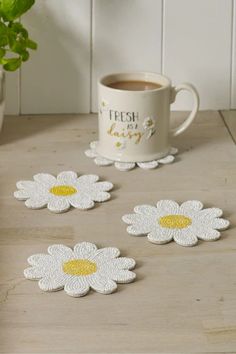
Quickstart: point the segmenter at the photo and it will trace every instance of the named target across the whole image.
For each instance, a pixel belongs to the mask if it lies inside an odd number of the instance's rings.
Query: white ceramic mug
[[[190,84],[184,83],[175,87],[172,86],[170,79],[160,74],[145,72],[139,72],[135,73],[119,73],[106,76],[101,79],[98,84],[99,119],[99,141],[96,149],[99,154],[104,157],[115,161],[128,162],[140,162],[149,161],[163,157],[167,155],[171,147],[171,137],[176,136],[185,131],[192,122],[196,115],[199,105],[199,97],[195,88]],[[185,121],[176,129],[170,131],[170,105],[175,101],[176,95],[180,90],[186,90],[192,93],[193,99],[193,109]],[[108,87],[109,84],[121,81],[142,81],[155,83],[162,86],[156,89],[141,91],[124,90]]]

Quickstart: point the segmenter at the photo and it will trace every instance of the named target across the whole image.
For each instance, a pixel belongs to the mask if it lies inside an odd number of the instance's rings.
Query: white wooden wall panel
[[[231,45],[232,15],[232,0],[164,0],[163,57],[163,70],[165,74],[173,79],[174,84],[180,83],[184,81],[188,81],[196,85],[199,91],[201,100],[201,109],[220,109],[230,107],[230,81]],[[191,108],[191,100],[189,96],[179,95],[177,103],[172,106],[173,109],[187,109]]]
[[[38,48],[37,52],[33,53],[31,59],[22,67],[21,86],[21,107],[22,113],[84,113],[89,112],[90,108],[90,44],[91,12],[91,4],[90,0],[41,0],[36,2],[35,6],[22,18],[22,22],[28,27],[33,39],[38,42]]]
[[[232,36],[232,81],[231,100],[231,108],[236,109],[236,0],[234,0],[233,9],[234,9],[233,13],[233,17]]]
[[[16,115],[20,113],[19,91],[19,71],[15,72],[7,72],[6,75],[6,106],[5,113],[11,115]]]
[[[93,5],[93,42],[92,65],[92,111],[97,111],[97,81],[99,77],[112,72],[134,70],[143,70],[160,72],[161,68],[161,43],[162,13],[162,0],[94,0]]]
[[[37,51],[32,53],[30,60],[24,64],[20,73],[7,73],[7,91],[6,114],[75,113],[82,113],[97,110],[97,78],[113,71],[144,70],[162,72],[172,78],[174,85],[188,80],[197,86],[201,100],[201,109],[225,109],[236,108],[236,0],[68,0],[38,0],[35,5],[22,19],[34,39],[38,41],[39,47]],[[191,109],[191,99],[188,95],[180,94],[172,109]]]

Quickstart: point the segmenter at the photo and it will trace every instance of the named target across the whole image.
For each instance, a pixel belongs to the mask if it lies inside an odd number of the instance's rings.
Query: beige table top
[[[83,154],[89,142],[96,138],[96,117],[87,115],[73,116],[7,117],[1,138],[0,155],[1,176],[0,213],[0,353],[164,353],[236,353],[236,236],[234,226],[236,219],[236,147],[218,112],[201,112],[191,128],[182,137],[178,137],[174,143],[181,151],[175,163],[152,171],[134,170],[130,172],[120,172],[112,167],[98,167]],[[84,298],[71,298],[62,291],[54,293],[44,293],[38,287],[37,283],[24,279],[22,273],[27,264],[27,256],[45,251],[50,244],[61,243],[71,246],[80,241],[92,241],[100,247],[115,246],[121,249],[122,255],[135,258],[137,262],[137,281],[127,285],[119,285],[117,293],[107,296],[92,292]],[[123,214],[130,213],[135,205],[148,203],[153,204],[160,199],[174,199],[180,202],[192,199],[200,199],[207,207],[216,206],[224,209],[224,217],[230,219],[232,227],[223,233],[221,240],[214,242],[200,242],[197,247],[185,248],[173,243],[160,246],[149,243],[145,237],[136,238],[126,234],[126,225],[120,220]],[[72,210],[62,215],[53,214],[46,209],[34,212],[12,197],[18,179],[31,179],[34,173],[43,172],[55,174],[63,170],[74,170],[81,174],[92,173],[100,175],[102,179],[112,181],[115,185],[111,201],[99,205],[89,211]],[[176,121],[183,115],[178,112]]]

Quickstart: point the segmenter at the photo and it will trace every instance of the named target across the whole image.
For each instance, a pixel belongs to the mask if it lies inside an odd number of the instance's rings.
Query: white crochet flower
[[[146,117],[143,122],[143,126],[145,130],[152,129],[156,128],[155,127],[155,121],[154,119],[150,117]]]
[[[157,165],[163,164],[167,164],[172,163],[175,159],[174,155],[179,151],[175,148],[171,148],[169,153],[166,157],[159,159],[151,161],[145,162],[136,162],[138,163],[130,162],[117,162],[103,157],[99,155],[96,151],[97,141],[94,141],[90,143],[90,149],[89,149],[85,151],[85,155],[90,158],[93,158],[96,165],[103,166],[107,166],[114,165],[118,170],[123,171],[127,171],[131,170],[137,166],[141,168],[147,170],[154,169],[159,166]]]
[[[101,114],[106,111],[108,111],[109,107],[109,103],[105,100],[103,98],[100,103],[100,109],[99,107],[100,114]]]
[[[135,268],[135,261],[130,258],[122,257],[118,258],[121,252],[116,248],[112,247],[97,249],[96,245],[88,242],[83,242],[75,245],[73,250],[66,246],[59,244],[49,246],[48,251],[49,254],[35,254],[28,258],[28,263],[32,266],[24,270],[24,275],[27,279],[34,280],[39,280],[38,286],[44,291],[55,291],[64,289],[67,294],[74,297],[81,297],[88,293],[90,288],[102,294],[109,294],[113,292],[118,288],[116,283],[127,283],[132,282],[137,275],[129,270]]]
[[[149,205],[140,205],[135,207],[134,210],[135,214],[128,214],[123,216],[122,219],[125,223],[130,224],[127,229],[127,233],[137,236],[147,234],[147,237],[150,242],[158,244],[164,244],[173,240],[178,244],[182,246],[193,246],[197,244],[198,240],[212,241],[220,238],[220,232],[216,229],[226,229],[229,225],[229,221],[221,218],[223,211],[217,208],[211,208],[203,209],[203,204],[199,201],[187,201],[179,206],[175,201],[169,200],[162,200],[157,203],[157,207]]]
[[[143,127],[146,132],[146,139],[148,139],[152,137],[156,131],[155,127],[156,123],[154,119],[151,117],[146,117],[143,122]]]
[[[107,101],[103,99],[101,101],[101,106],[104,108],[108,106],[108,101]]]
[[[122,150],[126,148],[126,143],[125,139],[121,138],[119,139],[117,139],[114,144],[116,149],[118,150]]]
[[[77,173],[71,171],[63,171],[56,177],[50,174],[40,173],[33,176],[34,181],[19,181],[16,185],[19,190],[14,193],[15,198],[19,200],[25,200],[25,205],[29,208],[34,209],[38,209],[46,207],[52,212],[59,213],[67,211],[72,206],[75,208],[86,210],[92,208],[96,202],[102,202],[110,199],[110,195],[107,191],[111,190],[113,187],[112,183],[108,182],[97,182],[99,178],[97,175],[83,175],[78,178]]]

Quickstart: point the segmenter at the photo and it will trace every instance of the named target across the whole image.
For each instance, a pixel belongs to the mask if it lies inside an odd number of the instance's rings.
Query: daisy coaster
[[[149,205],[139,205],[134,208],[134,214],[123,215],[122,220],[129,225],[127,228],[127,232],[132,235],[137,236],[147,235],[149,241],[156,244],[165,244],[173,240],[178,244],[182,246],[194,246],[198,243],[198,239],[206,241],[214,241],[220,239],[220,232],[217,230],[225,230],[229,225],[229,221],[219,217],[221,217],[223,213],[220,208],[209,208],[203,209],[203,204],[199,201],[196,200],[183,202],[180,206],[177,202],[170,200],[160,200],[156,207]]]
[[[109,182],[98,182],[99,178],[97,175],[82,175],[78,177],[76,172],[70,171],[63,171],[55,177],[53,175],[45,173],[40,173],[33,176],[33,181],[19,181],[16,185],[19,190],[15,191],[14,194],[15,198],[19,200],[24,200],[27,207],[33,209],[40,209],[46,207],[51,211],[57,213],[67,212],[71,206],[78,209],[85,210],[93,208],[96,202],[103,202],[110,199],[110,195],[108,192],[113,188],[113,184]]]
[[[90,143],[90,149],[89,149],[85,151],[85,155],[90,158],[94,159],[95,164],[101,166],[107,166],[114,165],[116,169],[120,170],[121,171],[127,171],[131,170],[136,167],[136,166],[142,168],[140,169],[148,170],[157,168],[159,165],[163,165],[172,163],[175,159],[175,155],[179,152],[176,148],[171,148],[169,154],[163,158],[146,162],[119,162],[108,159],[101,156],[96,152],[97,141],[94,141]],[[119,148],[123,148],[123,143],[121,142],[116,143],[119,144]]]
[[[52,245],[48,247],[48,254],[35,254],[28,258],[28,263],[32,266],[24,270],[24,275],[27,279],[34,280],[39,280],[38,284],[40,289],[44,291],[56,291],[64,289],[67,294],[74,297],[80,297],[85,295],[89,292],[90,288],[102,294],[112,294],[117,288],[117,283],[130,283],[136,278],[136,274],[130,270],[135,267],[135,261],[131,258],[119,257],[120,253],[119,249],[112,247],[97,249],[96,245],[88,242],[83,242],[75,245],[73,250],[70,248],[61,244]]]

